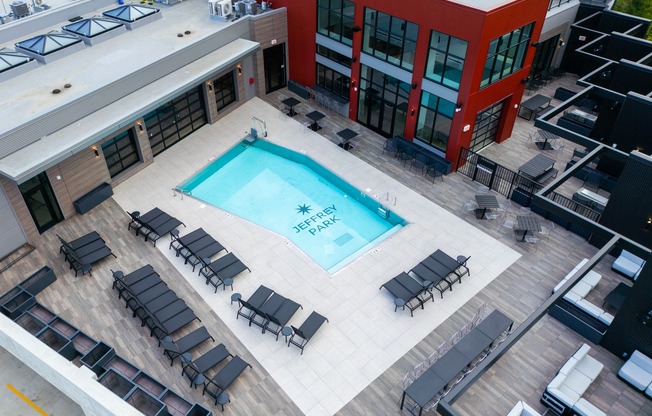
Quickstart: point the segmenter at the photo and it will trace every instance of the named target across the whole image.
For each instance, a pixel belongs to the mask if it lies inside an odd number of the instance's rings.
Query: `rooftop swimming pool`
[[[252,143],[242,142],[180,185],[177,189],[207,203],[225,210],[286,237],[330,273],[334,273],[362,255],[407,224],[404,219],[392,212],[376,200],[346,182],[302,153],[298,153],[262,140],[257,140]]]

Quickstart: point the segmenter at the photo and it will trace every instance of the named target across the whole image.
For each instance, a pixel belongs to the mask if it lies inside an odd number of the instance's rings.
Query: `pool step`
[[[377,215],[384,219],[388,219],[390,215],[390,210],[385,207],[381,205],[380,205],[377,210]]]

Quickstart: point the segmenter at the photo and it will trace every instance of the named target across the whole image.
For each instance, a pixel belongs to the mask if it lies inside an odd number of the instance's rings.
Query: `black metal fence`
[[[531,207],[533,211],[554,222],[586,238],[590,237],[590,233],[565,219],[554,214],[532,203],[533,196],[545,186],[536,182],[481,155],[466,148],[462,148],[458,160],[458,172],[487,187],[523,206]],[[546,197],[552,201],[576,213],[598,223],[601,214],[596,211],[569,198],[555,192],[550,192]]]

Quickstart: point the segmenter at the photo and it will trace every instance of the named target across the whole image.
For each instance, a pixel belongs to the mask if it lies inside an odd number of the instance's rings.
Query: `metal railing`
[[[538,192],[545,186],[466,148],[462,148],[458,160],[458,172],[506,197],[523,206],[531,206],[533,197]],[[576,213],[593,221],[598,222],[600,218],[600,213],[567,197],[553,191],[546,195],[548,199]],[[533,208],[545,217],[549,217],[547,210]]]

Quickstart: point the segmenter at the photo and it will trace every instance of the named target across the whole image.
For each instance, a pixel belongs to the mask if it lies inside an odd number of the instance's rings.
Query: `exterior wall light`
[[[462,104],[458,103],[457,103],[455,107],[455,112],[460,112],[462,108]]]

